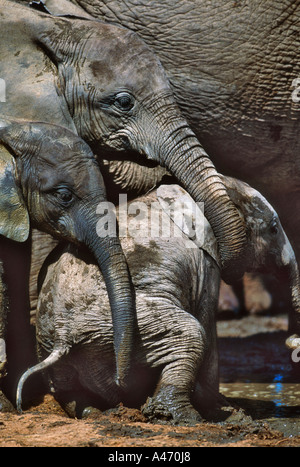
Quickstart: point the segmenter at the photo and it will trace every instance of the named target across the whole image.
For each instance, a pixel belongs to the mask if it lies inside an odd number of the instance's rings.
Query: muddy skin
[[[164,420],[169,421],[171,420],[176,423],[180,423],[191,424],[201,422],[202,418],[197,410],[191,410],[191,405],[186,393],[178,394],[178,390],[171,385],[163,387],[160,387],[159,392],[155,394],[153,398],[148,398],[141,410],[143,414],[149,420]]]
[[[75,402],[76,416],[85,412],[83,404],[91,408],[88,393],[83,403],[85,390],[98,396],[99,401],[94,408],[103,409],[105,404],[112,407],[122,402],[137,407],[148,397],[141,411],[152,419],[159,418],[171,420],[175,423],[198,423],[202,417],[219,420],[250,423],[245,413],[228,403],[223,404],[227,410],[222,410],[223,399],[219,394],[219,377],[215,322],[220,276],[217,253],[213,251],[214,238],[209,235],[209,223],[202,244],[183,236],[149,238],[147,214],[139,224],[139,233],[144,235],[123,237],[122,243],[133,279],[138,313],[138,331],[139,339],[136,343],[133,368],[126,391],[120,391],[115,385],[111,377],[112,362],[111,333],[108,309],[101,280],[90,260],[86,263],[80,252],[71,249],[61,252],[45,266],[46,272],[37,315],[37,328],[41,363],[26,373],[22,379],[18,395],[22,393],[22,385],[29,375],[51,364],[49,368],[50,381],[56,398],[69,413]],[[280,270],[294,271],[295,257],[274,209],[261,195],[243,182],[223,177],[227,188],[245,220],[249,234],[248,255],[244,260],[249,271],[277,265]],[[186,194],[181,187],[168,185],[138,200],[154,207],[163,206],[163,226],[170,218],[166,206],[171,206],[174,198],[183,199]],[[59,346],[55,343],[56,321],[53,317],[59,311],[61,325],[72,328],[73,343],[61,341]],[[292,293],[297,283],[297,277],[290,276]],[[147,378],[154,383],[152,391],[146,384]],[[68,280],[71,274],[75,279],[71,284]],[[78,390],[78,381],[82,387],[82,395]],[[80,288],[84,277],[85,289]],[[101,295],[101,309],[97,304]],[[154,200],[160,200],[158,204],[152,205]]]
[[[3,413],[7,412],[14,413],[18,413],[13,405],[7,398],[0,389],[0,412]]]
[[[75,134],[63,127],[43,122],[35,122],[2,118],[0,122],[0,184],[1,188],[0,207],[0,356],[0,372],[5,371],[5,363],[14,360],[14,350],[6,343],[9,334],[10,340],[20,347],[23,356],[30,352],[32,342],[26,341],[29,322],[26,312],[28,303],[25,298],[28,292],[25,282],[30,266],[28,262],[31,252],[32,238],[31,234],[32,228],[36,228],[63,242],[70,242],[85,247],[91,252],[106,278],[112,313],[116,319],[115,326],[116,377],[120,385],[129,366],[130,340],[132,336],[130,321],[135,319],[134,299],[127,264],[118,237],[107,238],[97,234],[95,213],[99,203],[107,201],[104,182],[95,157],[88,145]],[[16,319],[14,312],[20,304],[21,319]],[[14,375],[24,371],[15,364]],[[17,337],[19,331],[24,334],[19,341]],[[19,275],[24,274],[19,284]],[[1,389],[6,392],[2,385],[0,380]]]
[[[181,447],[185,449],[200,447],[298,447],[300,443],[299,429],[300,417],[299,395],[295,391],[299,384],[299,380],[293,372],[284,344],[287,328],[286,316],[274,311],[273,315],[244,317],[237,319],[228,319],[217,322],[221,360],[220,367],[221,391],[230,401],[243,406],[247,413],[251,415],[255,423],[250,424],[221,422],[217,423],[203,421],[194,425],[175,424],[170,421],[154,421],[148,422],[140,410],[121,405],[113,409],[102,412],[87,407],[88,419],[70,419],[50,394],[43,395],[41,384],[37,387],[40,397],[31,399],[24,408],[23,414],[2,414],[0,422],[0,447],[108,447],[112,449],[119,447],[150,447],[167,446],[175,449]],[[273,381],[279,373],[284,378],[279,382]],[[264,389],[259,380],[264,380]]]

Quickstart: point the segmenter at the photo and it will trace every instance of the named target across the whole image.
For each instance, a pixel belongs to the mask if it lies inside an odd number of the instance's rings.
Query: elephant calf
[[[96,160],[89,146],[75,134],[62,127],[46,123],[0,119],[0,229],[1,243],[7,238],[16,242],[25,242],[30,236],[31,227],[48,233],[59,240],[69,241],[84,246],[90,251],[102,272],[108,291],[113,319],[116,360],[117,361],[116,376],[120,385],[130,363],[130,351],[132,335],[132,326],[135,322],[135,308],[131,282],[126,261],[118,237],[110,238],[103,236],[99,237],[96,231],[98,203],[106,202],[106,192],[103,179]],[[2,279],[2,260],[6,277],[10,259],[3,260],[4,249],[1,245],[0,251],[0,381],[5,371],[6,364],[7,306],[4,289],[5,285]],[[0,390],[0,412],[3,405],[2,400],[3,396]],[[27,307],[24,303],[24,314]]]
[[[22,387],[27,377],[37,371],[47,368],[51,387],[55,396],[70,416],[84,416],[88,407],[109,408],[121,402],[127,405],[140,406],[146,416],[185,421],[199,419],[210,416],[224,399],[219,393],[217,341],[215,318],[218,302],[220,271],[213,238],[206,227],[203,243],[192,238],[193,228],[189,239],[174,223],[173,236],[150,236],[148,219],[139,215],[139,231],[131,228],[132,236],[124,236],[121,243],[129,265],[136,293],[137,319],[137,329],[132,369],[125,389],[117,386],[114,379],[113,336],[110,310],[103,279],[91,257],[71,246],[63,251],[58,250],[49,258],[45,267],[37,314],[37,340],[41,362],[24,374],[19,383],[17,393],[17,406],[20,411]],[[246,222],[248,233],[248,253],[244,260],[248,270],[267,269],[285,271],[290,274],[292,290],[298,279],[295,256],[274,210],[260,194],[243,183],[224,177],[224,181],[231,198],[239,209]],[[132,217],[146,202],[152,217],[159,208],[158,195],[164,208],[160,223],[164,229],[170,219],[165,206],[172,201],[173,192],[182,194],[182,189],[176,186],[165,186],[139,199],[139,204],[128,208],[128,225],[137,218]]]

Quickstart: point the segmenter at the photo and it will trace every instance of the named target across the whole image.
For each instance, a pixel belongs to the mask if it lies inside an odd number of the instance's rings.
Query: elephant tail
[[[18,383],[16,394],[16,407],[18,412],[22,414],[22,392],[25,381],[32,375],[45,369],[59,361],[63,355],[64,355],[68,352],[68,348],[55,348],[51,353],[45,360],[39,363],[25,371],[21,377]]]

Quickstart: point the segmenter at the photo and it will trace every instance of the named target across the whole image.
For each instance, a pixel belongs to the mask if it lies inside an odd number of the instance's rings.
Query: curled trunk
[[[246,245],[246,232],[244,220],[231,200],[221,179],[212,162],[185,121],[172,120],[166,125],[165,136],[162,143],[157,139],[156,143],[161,155],[162,163],[178,180],[193,198],[197,202],[203,202],[205,215],[210,223],[217,239],[222,269],[222,275],[225,281],[231,282],[242,276],[244,272],[243,258]]]

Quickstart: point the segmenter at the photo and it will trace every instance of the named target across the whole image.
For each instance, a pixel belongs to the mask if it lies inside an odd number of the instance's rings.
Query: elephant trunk
[[[98,264],[103,276],[106,286],[111,308],[113,327],[114,343],[114,347],[116,358],[116,381],[119,386],[124,386],[127,373],[128,375],[132,351],[134,331],[136,324],[136,312],[134,300],[134,293],[126,260],[118,236],[108,236],[107,232],[96,230],[95,221],[86,222],[86,220],[82,222],[84,233],[82,237],[82,241],[89,249],[93,254]],[[81,222],[86,216],[81,217]]]
[[[80,214],[76,223],[76,237],[89,248],[97,261],[106,284],[112,315],[114,338],[114,346],[116,357],[116,383],[120,386],[125,386],[125,379],[129,371],[133,341],[134,330],[136,323],[136,316],[133,295],[130,278],[125,257],[120,244],[118,237],[98,236],[96,232],[95,222],[87,222],[87,216]],[[65,322],[65,318],[59,315],[55,318],[56,333],[54,346],[50,355],[43,361],[28,369],[21,377],[18,383],[16,395],[16,403],[17,409],[21,414],[22,410],[22,394],[24,383],[30,376],[47,368],[58,362],[64,355],[68,354],[72,346],[72,337],[70,336],[68,323]]]
[[[169,123],[169,129],[167,133],[167,138],[162,139],[159,150],[163,164],[175,176],[196,202],[203,202],[205,215],[210,223],[218,243],[220,259],[222,267],[222,276],[224,280],[230,282],[242,276],[244,272],[243,260],[244,256],[243,252],[246,245],[246,232],[244,220],[229,197],[225,187],[213,164],[186,122]]]

